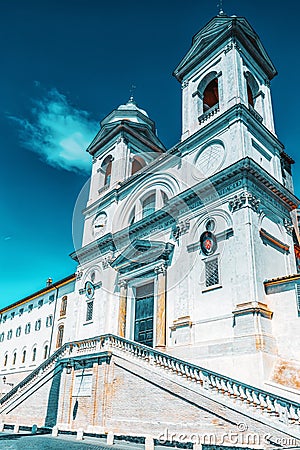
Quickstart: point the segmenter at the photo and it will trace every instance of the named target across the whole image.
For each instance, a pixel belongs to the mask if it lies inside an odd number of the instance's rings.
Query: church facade
[[[270,82],[277,73],[259,38],[246,19],[220,13],[195,35],[190,49],[173,72],[182,89],[182,130],[180,142],[168,150],[158,138],[154,122],[132,97],[102,120],[99,131],[87,150],[93,160],[89,198],[85,209],[82,246],[71,255],[78,264],[77,273],[3,310],[0,337],[0,372],[6,376],[1,403],[2,423],[21,423],[24,416],[40,426],[107,434],[112,441],[114,435],[143,436],[148,449],[170,430],[177,430],[171,440],[178,440],[178,428],[188,436],[209,432],[219,439],[230,431],[231,426],[244,423],[251,432],[297,441],[300,436],[300,326],[300,253],[297,208],[300,203],[294,193],[291,168],[293,161],[276,135],[272,107]],[[45,321],[38,352],[28,336],[28,345],[20,337],[30,312],[34,323]],[[259,442],[260,447],[268,447],[274,440]],[[29,404],[37,405],[37,409],[28,415]],[[15,386],[7,390],[9,376]],[[27,346],[31,354],[26,366]],[[227,437],[222,444],[232,444]]]

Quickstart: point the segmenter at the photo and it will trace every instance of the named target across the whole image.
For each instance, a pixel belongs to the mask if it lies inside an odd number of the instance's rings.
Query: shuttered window
[[[219,259],[215,258],[213,259],[205,262],[205,275],[206,287],[214,286],[219,284],[219,271],[218,260]]]
[[[93,301],[89,301],[91,302],[87,302],[86,319],[86,321],[91,321],[93,317]]]

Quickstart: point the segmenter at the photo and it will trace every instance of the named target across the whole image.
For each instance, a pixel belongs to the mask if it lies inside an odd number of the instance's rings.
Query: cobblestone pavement
[[[117,443],[112,447],[106,445],[104,441],[96,438],[85,438],[84,441],[76,441],[74,437],[67,436],[54,438],[49,435],[36,435],[5,433],[0,433],[0,449],[7,450],[105,450],[109,449],[118,450],[144,450],[144,445],[128,443]]]

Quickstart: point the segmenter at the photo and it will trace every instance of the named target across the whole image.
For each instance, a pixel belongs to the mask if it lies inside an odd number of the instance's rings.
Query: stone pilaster
[[[118,329],[118,335],[122,337],[125,337],[126,322],[127,308],[127,282],[123,279],[119,284],[120,288],[119,304],[119,308]]]
[[[167,267],[165,263],[163,263],[155,268],[155,272],[157,275],[157,296],[156,321],[155,348],[163,350],[166,345],[166,281]]]

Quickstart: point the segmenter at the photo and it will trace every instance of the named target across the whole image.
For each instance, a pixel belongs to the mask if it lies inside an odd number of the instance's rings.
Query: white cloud
[[[20,130],[20,138],[23,146],[40,154],[50,165],[72,171],[82,171],[89,172],[91,163],[91,156],[85,151],[97,132],[97,123],[90,119],[89,115],[86,111],[80,110],[71,105],[66,96],[60,93],[56,89],[52,89],[38,100],[33,100],[32,116],[31,120],[10,116],[11,119],[18,123]]]

